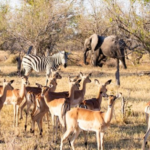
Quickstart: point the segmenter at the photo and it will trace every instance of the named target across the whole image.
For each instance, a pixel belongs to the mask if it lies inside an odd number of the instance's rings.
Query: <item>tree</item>
[[[34,51],[35,55],[38,51],[42,56],[47,48],[51,51],[55,48],[55,49],[59,49],[59,43],[64,42],[64,38],[66,34],[67,27],[69,26],[71,19],[70,15],[74,15],[74,12],[72,8],[72,2],[65,1],[45,0],[40,0],[32,1],[34,0],[29,0],[23,4],[21,9],[17,10],[15,16],[11,21],[11,27],[10,25],[8,29],[7,27],[7,32],[9,35],[9,37],[5,38],[5,41],[9,41],[11,40],[20,43],[21,46],[23,50],[27,50],[30,45],[34,46]]]

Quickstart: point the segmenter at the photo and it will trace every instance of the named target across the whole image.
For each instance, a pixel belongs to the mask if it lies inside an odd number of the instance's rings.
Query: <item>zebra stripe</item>
[[[22,65],[25,70],[25,75],[27,76],[32,72],[30,71],[35,70],[37,72],[46,71],[46,75],[49,76],[51,71],[51,69],[55,70],[59,69],[57,68],[62,64],[65,68],[67,65],[67,53],[64,51],[60,51],[62,52],[59,52],[51,56],[46,57],[42,56],[44,57],[36,56],[31,54],[27,55],[24,56],[22,61]]]

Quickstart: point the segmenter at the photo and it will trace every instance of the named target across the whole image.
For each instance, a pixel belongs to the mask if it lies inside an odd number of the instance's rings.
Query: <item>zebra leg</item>
[[[46,68],[46,85],[47,87],[48,80],[50,76],[51,72],[51,69],[52,67],[48,65]]]

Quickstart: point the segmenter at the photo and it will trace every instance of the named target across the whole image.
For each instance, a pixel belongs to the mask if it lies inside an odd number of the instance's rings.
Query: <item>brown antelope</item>
[[[53,143],[54,141],[54,136],[57,132],[57,122],[56,125],[56,132],[54,132],[54,127],[55,123],[54,118],[56,116],[58,117],[61,124],[63,128],[65,127],[64,118],[64,116],[67,110],[69,110],[72,103],[73,100],[74,102],[74,91],[78,89],[79,88],[79,84],[81,80],[80,79],[76,81],[72,80],[69,77],[69,96],[66,98],[56,98],[52,100],[50,99],[49,98],[46,91],[47,91],[47,87],[43,86],[42,89],[41,95],[44,96],[45,101],[48,107],[51,114],[53,127]]]
[[[8,90],[13,90],[13,87],[10,85],[15,81],[13,80],[9,81],[11,82],[7,82],[4,78],[3,84],[3,88],[0,98],[0,110],[1,110],[6,99],[6,96],[8,95],[6,95]]]
[[[35,122],[37,122],[41,137],[42,135],[43,130],[42,127],[42,119],[45,114],[47,114],[48,116],[49,109],[46,103],[45,102],[44,97],[41,96],[41,94],[38,95],[37,94],[34,100],[34,108],[31,115],[32,121],[32,125],[30,131],[32,133],[34,133],[35,126]]]
[[[27,93],[26,99],[27,98],[25,103],[27,106],[26,114],[25,129],[26,131],[27,125],[27,119],[30,108],[32,105],[34,101],[33,99],[34,99],[33,93],[34,94],[36,95],[34,96],[41,94],[41,85],[37,83],[35,84],[39,87],[26,87]],[[57,84],[57,79],[61,79],[63,77],[58,73],[60,72],[51,70],[52,74],[52,75],[49,79],[48,84],[49,86],[53,85],[50,89],[51,92],[54,92],[56,90]],[[20,108],[23,109],[24,105],[23,107]],[[48,120],[48,117],[47,118]],[[48,123],[49,125],[49,122]]]
[[[80,71],[80,77],[82,82],[81,86],[81,90],[76,90],[74,95],[74,99],[71,104],[71,108],[72,107],[78,106],[84,99],[84,96],[86,92],[86,85],[87,83],[91,83],[91,81],[89,77],[93,74],[91,73],[90,73],[87,75],[83,75],[82,71],[81,73]]]
[[[66,121],[67,129],[63,136],[62,137],[61,141],[60,150],[62,150],[64,141],[72,132],[74,133],[72,138],[71,139],[71,145],[73,150],[75,150],[74,143],[75,139],[77,138],[79,134],[82,130],[89,131],[95,131],[97,136],[97,144],[98,150],[100,150],[100,140],[101,142],[101,149],[103,149],[103,139],[105,130],[107,129],[113,116],[113,112],[116,96],[111,95],[109,96],[108,97],[108,107],[107,112],[94,111],[81,108],[74,108],[67,112],[66,115]]]
[[[150,103],[149,101],[146,105],[145,110],[146,120],[147,126],[147,130],[143,138],[142,150],[146,149],[145,148],[146,143],[147,145],[147,139],[150,133]]]
[[[106,90],[107,84],[108,86],[111,82],[111,80],[109,80],[102,85],[102,83],[101,85],[97,79],[93,80],[95,81],[95,83],[98,87],[98,93],[97,98],[87,99],[89,100],[84,100],[80,105],[80,107],[83,107],[91,110],[95,110],[99,111],[101,108],[102,97],[106,97],[107,95],[106,96],[107,88]]]
[[[24,76],[22,78],[21,88],[19,89],[8,90],[7,92],[6,99],[4,104],[9,105],[13,105],[14,107],[14,127],[15,125],[18,126],[18,112],[19,106],[25,97],[26,93],[26,89],[25,87],[28,83],[28,78]]]

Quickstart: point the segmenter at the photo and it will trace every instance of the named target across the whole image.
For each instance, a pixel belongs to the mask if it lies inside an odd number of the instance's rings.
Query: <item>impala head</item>
[[[111,107],[114,105],[115,101],[118,97],[117,97],[113,95],[109,95],[108,98],[108,106]]]
[[[93,74],[91,73],[90,73],[87,75],[83,75],[82,71],[81,73],[80,71],[80,78],[81,78],[83,82],[88,83],[92,82],[91,81],[89,77]]]
[[[111,82],[111,80],[109,80],[106,82],[104,83],[106,84],[101,85],[103,84],[100,84],[99,80],[96,79],[94,80],[96,85],[98,85],[98,86],[100,90],[99,89],[100,93],[100,95],[101,93],[103,97],[107,97],[106,91],[107,93],[107,87],[106,89],[107,85],[109,85]]]
[[[41,96],[43,97],[48,90],[54,86],[52,85],[46,86],[42,86],[41,84]]]
[[[69,88],[74,88],[74,90],[78,90],[80,86],[81,79],[77,79],[78,76],[72,79],[69,77],[71,76],[68,77],[69,81]]]
[[[28,77],[26,76],[21,76],[22,82],[24,85],[29,85],[30,84],[28,80]]]
[[[6,87],[7,87],[8,90],[13,90],[14,89],[11,84],[15,81],[14,80],[8,81],[7,82],[4,78],[3,84],[3,88]]]
[[[51,78],[60,79],[63,77],[59,74],[59,71],[54,71],[52,68],[51,71]]]

